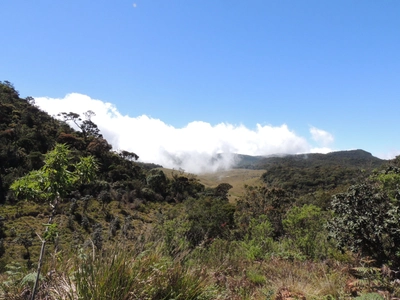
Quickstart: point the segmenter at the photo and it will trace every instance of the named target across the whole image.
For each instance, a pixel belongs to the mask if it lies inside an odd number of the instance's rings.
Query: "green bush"
[[[241,245],[245,251],[245,255],[248,259],[253,260],[257,260],[265,258],[267,253],[271,251],[274,243],[272,236],[273,230],[272,226],[266,215],[262,215],[257,218],[250,219],[248,231],[243,241],[241,241]]]
[[[211,197],[207,196],[196,199],[191,198],[185,202],[185,208],[191,225],[187,234],[187,238],[193,246],[198,245],[203,242],[209,243],[216,238],[229,238],[230,230],[234,225],[234,217],[235,207],[229,203],[227,199],[218,197]]]
[[[350,187],[347,193],[338,194],[334,196],[331,204],[334,216],[328,224],[329,234],[337,243],[340,248],[348,248],[355,252],[360,251],[363,256],[369,256],[376,260],[377,265],[381,265],[384,263],[389,263],[393,266],[400,266],[400,259],[397,252],[400,247],[400,230],[398,224],[400,216],[398,201],[393,201],[385,192],[378,188],[374,183],[365,183]]]
[[[313,259],[318,258],[322,258],[327,256],[327,247],[328,247],[326,238],[327,234],[324,229],[324,225],[326,222],[326,215],[320,208],[313,205],[305,205],[301,207],[293,207],[288,211],[284,220],[283,221],[283,225],[285,230],[286,236],[292,239],[295,246],[306,256]]]

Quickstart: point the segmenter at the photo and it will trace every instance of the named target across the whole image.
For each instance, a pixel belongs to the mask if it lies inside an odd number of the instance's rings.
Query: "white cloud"
[[[313,140],[319,144],[320,145],[324,147],[324,148],[333,143],[334,139],[333,135],[326,131],[319,129],[315,127],[310,127],[310,132]]]
[[[318,153],[325,154],[333,151],[331,150],[333,149],[326,147],[315,147],[317,148],[312,148],[310,149],[310,153]]]
[[[381,159],[390,160],[395,158],[395,157],[400,155],[400,150],[393,150],[395,149],[391,150],[390,151],[376,154],[376,158],[377,157]]]
[[[66,95],[63,99],[57,99],[41,97],[35,98],[36,104],[42,109],[52,115],[56,115],[61,112],[75,112],[81,114],[90,109],[97,114],[91,119],[97,124],[103,135],[112,145],[114,150],[125,150],[134,152],[139,155],[140,161],[157,163],[169,168],[180,168],[193,173],[207,172],[229,168],[234,160],[234,155],[225,155],[215,162],[216,153],[237,153],[250,155],[291,154],[323,151],[325,153],[331,150],[325,146],[333,141],[333,137],[329,133],[312,127],[310,130],[314,139],[323,144],[324,148],[312,148],[305,138],[298,136],[284,124],[280,126],[261,125],[257,124],[255,130],[249,129],[242,125],[236,125],[221,123],[214,126],[208,123],[200,121],[194,121],[181,128],[176,128],[161,121],[144,115],[133,117],[121,114],[113,104],[100,101],[81,94],[74,93]]]

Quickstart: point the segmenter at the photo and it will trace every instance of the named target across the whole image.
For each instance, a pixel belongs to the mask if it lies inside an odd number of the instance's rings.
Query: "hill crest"
[[[373,156],[370,152],[360,149],[348,150],[336,151],[324,154],[318,153],[290,154],[279,154],[264,156],[252,156],[240,154],[236,154],[236,162],[233,168],[262,169],[267,169],[270,165],[283,162],[287,163],[291,163],[297,166],[306,166],[317,163],[324,164],[341,164],[356,167],[369,167],[376,168],[387,162],[387,161]]]

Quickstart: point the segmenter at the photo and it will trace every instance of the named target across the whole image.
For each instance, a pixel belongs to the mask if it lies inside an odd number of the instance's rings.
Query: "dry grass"
[[[260,177],[266,170],[235,169],[230,170],[223,171],[219,171],[212,173],[206,173],[197,175],[185,173],[184,172],[185,176],[192,176],[196,178],[207,188],[214,188],[221,183],[230,183],[233,187],[229,192],[230,196],[229,197],[230,201],[234,203],[238,197],[239,197],[244,193],[245,189],[244,190],[245,185],[258,185],[262,183]],[[162,168],[167,177],[171,178],[173,173],[180,173],[176,170]]]
[[[346,283],[351,276],[345,264],[333,261],[322,261],[318,262],[308,261],[301,261],[273,258],[263,260],[253,261],[246,259],[240,244],[217,239],[209,248],[192,254],[194,265],[200,265],[208,271],[219,291],[219,299],[255,299],[286,300],[285,295],[294,299],[326,299],[347,299]]]
[[[51,262],[48,258],[37,299],[172,299],[255,299],[286,300],[285,295],[290,295],[302,299],[346,299],[345,285],[350,276],[343,264],[335,263],[303,261],[296,261],[273,258],[260,261],[250,261],[244,257],[240,244],[223,240],[217,240],[209,247],[200,247],[190,251],[186,251],[177,257],[172,257],[163,251],[163,242],[137,241],[128,246],[121,244],[96,253],[94,261],[91,249],[83,252],[79,251],[65,256],[56,265]],[[19,279],[6,298],[2,298],[0,292],[0,299],[23,299],[22,294],[29,293],[29,287],[18,285]]]
[[[322,262],[316,263],[308,261],[300,262],[284,260],[273,259],[259,268],[264,272],[264,273],[269,284],[273,290],[277,291],[280,289],[285,288],[294,294],[305,295],[307,299],[322,299],[325,297],[330,296],[336,299],[343,297],[348,276],[339,265],[335,267],[329,266]]]

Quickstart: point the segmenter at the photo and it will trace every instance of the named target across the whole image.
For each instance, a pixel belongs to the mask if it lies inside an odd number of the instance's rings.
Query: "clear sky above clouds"
[[[30,96],[37,97],[39,107],[52,113],[63,111],[84,112],[83,98],[90,109],[98,105],[96,120],[107,139],[113,139],[115,147],[135,151],[142,157],[156,156],[162,151],[182,155],[187,152],[201,154],[228,151],[241,151],[247,154],[260,155],[274,153],[325,152],[331,150],[364,149],[379,157],[390,158],[400,153],[399,121],[400,101],[400,1],[339,0],[331,1],[312,0],[248,1],[127,0],[101,1],[77,0],[64,1],[44,0],[35,1],[5,0],[0,3],[2,36],[0,50],[0,79],[12,82],[23,97]]]

